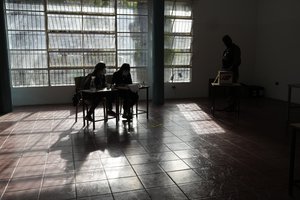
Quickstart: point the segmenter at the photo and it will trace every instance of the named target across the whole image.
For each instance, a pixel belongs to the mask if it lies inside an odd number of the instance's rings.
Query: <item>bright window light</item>
[[[125,62],[130,64],[132,68],[132,77],[134,82],[147,82],[148,50],[148,0],[67,0],[63,1],[57,0],[5,0],[5,10],[7,22],[7,29],[12,86],[15,87],[32,87],[55,86],[74,85],[74,77],[88,74],[98,62],[103,61],[106,63],[109,73],[113,73],[116,70]]]
[[[191,0],[182,1],[172,0],[166,0],[165,3],[165,17],[164,34],[165,32],[164,45],[165,52],[164,55],[164,64],[165,68],[164,75],[164,82],[191,82],[192,70],[192,65],[191,61],[192,55],[192,40],[193,36],[192,31],[192,25],[193,21],[192,16],[192,9]]]

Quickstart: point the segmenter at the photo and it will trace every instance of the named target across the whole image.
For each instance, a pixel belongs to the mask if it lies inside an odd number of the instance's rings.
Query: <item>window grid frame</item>
[[[173,20],[175,21],[176,19],[191,20],[191,30],[189,33],[173,32],[165,32],[164,30],[164,37],[168,36],[173,37],[184,36],[191,37],[191,45],[188,51],[183,51],[183,49],[179,49],[179,51],[175,51],[174,53],[190,53],[191,55],[190,60],[190,64],[188,65],[169,65],[164,62],[164,69],[167,70],[179,69],[180,68],[189,69],[190,75],[189,80],[185,81],[176,81],[170,79],[169,81],[164,80],[165,84],[166,82],[179,83],[188,83],[192,82],[192,72],[193,64],[192,66],[193,50],[192,46],[193,40],[193,21],[194,23],[192,8],[191,9],[191,15],[189,16],[182,16],[170,15],[166,15],[166,13],[164,10],[164,21],[168,20],[167,19]],[[173,2],[173,6],[172,13],[175,9],[177,0],[167,0]],[[168,48],[164,48],[164,52],[165,54],[169,51],[173,50],[175,49]],[[186,2],[190,3],[191,6],[192,4],[191,0],[187,0],[182,2]],[[174,25],[174,21],[172,24],[172,28]],[[172,45],[173,43],[175,41],[172,41]],[[175,77],[171,78],[173,79]]]
[[[46,49],[29,49],[25,48],[19,49],[15,49],[9,48],[9,55],[11,51],[12,52],[25,51],[23,52],[38,51],[46,51],[47,57],[47,68],[14,68],[10,67],[11,73],[26,73],[26,71],[47,71],[48,85],[36,85],[42,80],[34,80],[38,83],[34,85],[27,84],[21,85],[13,85],[12,79],[16,77],[11,78],[12,83],[12,87],[17,88],[44,87],[57,87],[56,83],[51,81],[51,72],[57,70],[83,70],[83,75],[87,75],[87,71],[93,70],[94,66],[86,65],[84,53],[88,52],[93,53],[115,53],[115,66],[111,66],[107,65],[109,71],[116,70],[120,67],[118,62],[118,58],[119,52],[134,51],[144,51],[148,52],[150,50],[148,48],[142,49],[118,49],[118,35],[121,33],[136,33],[134,32],[118,32],[118,21],[118,16],[142,16],[147,17],[147,24],[149,19],[149,13],[145,14],[138,14],[134,13],[128,14],[126,13],[118,14],[118,0],[114,0],[114,13],[84,12],[83,9],[83,0],[80,0],[81,5],[80,11],[73,11],[69,12],[57,11],[48,10],[48,0],[43,0],[39,6],[39,9],[35,9],[31,7],[30,9],[18,9],[15,4],[9,9],[7,5],[8,1],[5,1],[5,14],[7,19],[7,12],[15,12],[42,13],[44,17],[44,28],[41,30],[24,30],[6,29],[7,33],[12,31],[33,32],[41,32],[45,34]],[[49,36],[51,33],[66,34],[72,34],[76,33],[81,34],[82,40],[81,40],[84,45],[84,34],[98,34],[113,35],[115,38],[114,52],[113,50],[93,49],[85,48],[81,45],[82,48],[78,49],[61,49],[63,50],[55,49],[51,49],[49,45]],[[48,15],[52,14],[63,15],[76,15],[81,16],[81,30],[77,31],[71,30],[53,30],[49,29],[48,25],[49,21]],[[115,29],[116,30],[108,32],[106,31],[83,31],[84,16],[105,16],[114,17]],[[82,66],[75,66],[70,67],[62,66],[53,67],[50,63],[50,53],[69,53],[71,52],[78,53],[82,53]],[[130,67],[134,70],[137,69],[137,70],[141,69],[147,73],[147,67],[149,63],[148,57],[146,61],[146,66],[138,66]],[[148,26],[146,32],[135,32],[141,34],[146,34],[147,41],[146,42],[147,48],[149,45],[148,36],[149,32],[149,28]],[[18,82],[25,82],[27,81],[19,78]],[[65,86],[71,85],[66,81]],[[66,73],[65,76],[69,76]]]

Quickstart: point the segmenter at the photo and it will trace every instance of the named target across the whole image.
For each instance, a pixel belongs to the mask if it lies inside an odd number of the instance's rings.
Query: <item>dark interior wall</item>
[[[153,64],[152,68],[153,72],[153,94],[152,99],[154,104],[159,105],[163,104],[164,102],[164,19],[164,6],[164,0],[155,0],[152,5],[153,11]]]
[[[300,58],[299,60],[300,46],[300,1],[292,0],[275,0],[277,1],[260,0],[258,4],[257,37],[257,55],[254,77],[258,84],[265,87],[266,95],[268,97],[276,99],[287,100],[288,92],[288,84],[295,83],[300,83]],[[300,90],[295,90],[293,94],[295,102],[300,102]]]
[[[1,40],[0,45],[0,113],[7,113],[12,111],[12,104],[11,93],[10,80],[9,69],[7,48],[6,35],[5,26],[4,7],[4,3],[5,2],[1,1],[0,6],[0,36]]]

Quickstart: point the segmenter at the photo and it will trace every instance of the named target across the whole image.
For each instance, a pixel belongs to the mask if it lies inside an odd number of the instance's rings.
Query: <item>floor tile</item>
[[[39,189],[34,189],[36,190],[26,190],[20,191],[6,192],[1,199],[4,200],[34,200],[38,199],[39,191]]]
[[[42,176],[44,172],[45,165],[35,165],[33,166],[20,166],[16,167],[16,169],[13,175],[13,178],[27,177],[38,176]]]
[[[183,142],[179,142],[181,143],[176,143],[166,144],[168,147],[169,148],[173,151],[183,150],[192,149],[192,147]]]
[[[188,199],[182,191],[175,185],[176,186],[163,187],[148,189],[147,190],[151,198],[151,199],[156,200],[167,200],[171,199],[176,200],[181,200]]]
[[[156,158],[151,156],[152,155],[146,154],[142,154],[144,155],[137,155],[127,156],[128,161],[129,159],[130,164],[134,165],[135,164],[141,164],[155,162],[157,161]]]
[[[106,179],[105,173],[102,167],[98,169],[86,170],[76,170],[75,173],[76,178],[76,182],[80,182],[93,181]]]
[[[145,188],[149,188],[165,186],[174,185],[174,183],[166,173],[158,173],[154,174],[140,175],[139,178],[144,186]]]
[[[81,183],[77,183],[76,185],[77,197],[93,196],[98,195],[104,194],[108,194],[111,192],[108,184],[107,180],[102,180],[100,181],[87,182]]]
[[[138,175],[151,174],[155,173],[159,173],[163,172],[162,168],[160,167],[158,163],[146,163],[148,164],[132,165],[132,166],[135,171],[137,174]]]
[[[45,164],[46,158],[46,156],[34,156],[30,157],[23,157],[21,158],[19,163],[18,166],[26,166],[41,165]]]
[[[180,170],[189,169],[189,166],[185,164],[182,160],[175,160],[173,161],[163,161],[159,163],[162,168],[166,171],[175,171]]]
[[[24,178],[17,178],[11,179],[8,185],[7,190],[8,191],[17,191],[31,189],[35,189],[40,188],[42,180],[42,177],[28,177]]]
[[[183,160],[189,167],[194,168],[204,168],[204,167],[213,165],[212,162],[211,162],[207,159],[201,156],[198,156],[198,157],[183,159]]]
[[[174,151],[174,152],[179,158],[184,159],[190,158],[197,157],[201,155],[200,151],[197,149],[188,149],[186,150],[182,150]]]
[[[224,191],[223,192],[222,188],[218,188],[213,182],[196,182],[194,183],[180,184],[179,186],[186,195],[191,199],[202,199],[214,197],[225,196]]]
[[[189,169],[188,170],[184,170],[178,171],[168,172],[168,174],[173,180],[174,181],[178,184],[193,182],[199,182],[204,180],[196,173],[193,170]]]
[[[74,184],[75,182],[75,177],[74,173],[66,173],[64,174],[53,174],[45,175],[43,179],[43,187],[47,187],[63,185]]]
[[[119,193],[115,193],[113,194],[115,199],[116,200],[150,200],[150,196],[148,194],[145,190],[134,190],[136,191],[123,192]]]
[[[0,180],[0,193],[1,195],[4,191],[6,187],[9,180],[9,179],[5,180]]]
[[[120,167],[106,168],[105,167],[105,172],[107,176],[108,179],[110,179],[126,177],[136,176],[136,175],[131,166],[124,166]]]
[[[100,159],[96,160],[91,159],[91,160],[75,161],[74,160],[75,164],[75,169],[76,171],[80,171],[84,170],[83,171],[99,169],[103,168],[103,167],[102,163]]]
[[[0,167],[1,172],[0,175],[0,180],[7,179],[7,180],[11,178],[13,173],[15,169],[14,167],[10,167],[8,168],[4,167]]]
[[[40,196],[39,200],[51,200],[55,199],[60,200],[71,199],[76,197],[75,189],[75,185],[73,184],[69,185],[60,186],[50,187],[44,187],[41,189]]]
[[[105,195],[101,195],[93,196],[86,197],[76,198],[79,200],[113,200],[113,198],[112,194],[103,194]]]
[[[154,153],[150,154],[152,158],[153,157],[155,158],[157,162],[162,161],[167,161],[178,160],[179,158],[175,153],[171,152],[163,152],[159,153]]]
[[[129,165],[129,163],[125,157],[116,157],[114,158],[105,158],[101,159],[102,161],[102,163],[105,168],[114,167],[124,166]]]
[[[47,164],[46,163],[45,174],[59,174],[70,173],[74,171],[74,166],[73,162],[59,162],[61,163]]]
[[[128,177],[128,178],[110,179],[109,182],[110,185],[113,193],[120,192],[135,190],[142,189],[143,187],[141,183],[137,177]]]

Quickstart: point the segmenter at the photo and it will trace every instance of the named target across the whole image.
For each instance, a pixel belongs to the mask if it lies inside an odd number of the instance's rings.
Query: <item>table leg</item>
[[[215,88],[213,85],[211,89],[212,89],[212,102],[211,111],[213,116],[215,116]]]
[[[116,99],[116,126],[118,123],[120,115],[119,108],[119,96],[118,93],[115,99]]]
[[[85,103],[84,105],[85,100],[86,99],[82,98],[82,103],[83,117],[83,124],[85,127]]]
[[[135,106],[136,106],[136,112],[135,115],[136,113],[136,118],[138,118],[138,99]]]
[[[292,88],[289,84],[288,89],[288,101],[287,116],[287,126],[288,128],[288,124],[290,123],[290,114],[291,100],[291,92]]]
[[[147,87],[146,90],[146,116],[148,120],[149,114],[149,92]]]
[[[93,112],[93,130],[95,130],[95,109]]]

